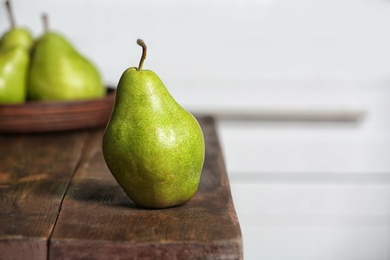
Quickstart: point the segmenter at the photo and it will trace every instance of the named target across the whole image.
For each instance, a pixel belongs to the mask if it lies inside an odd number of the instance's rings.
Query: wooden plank
[[[57,218],[61,202],[81,155],[86,137],[86,133],[64,132],[60,133],[22,135],[14,134],[0,134],[0,259],[47,259],[48,241]]]
[[[49,254],[50,259],[202,259],[242,259],[242,242],[241,233],[231,196],[229,184],[213,119],[209,118],[199,118],[200,122],[204,132],[206,144],[206,158],[199,189],[194,198],[185,205],[166,209],[156,210],[138,208],[134,205],[115,181],[105,164],[101,149],[102,130],[94,132],[84,160],[75,175],[63,202],[62,209],[51,239]]]

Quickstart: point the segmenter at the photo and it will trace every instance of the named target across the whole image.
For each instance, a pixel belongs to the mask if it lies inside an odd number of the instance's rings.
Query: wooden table
[[[198,117],[206,140],[206,158],[199,189],[195,197],[189,202],[182,206],[159,210],[142,209],[135,206],[115,181],[105,164],[101,150],[102,128],[74,131],[27,134],[0,134],[0,259],[242,259],[242,237],[232,198],[213,118],[209,117]]]

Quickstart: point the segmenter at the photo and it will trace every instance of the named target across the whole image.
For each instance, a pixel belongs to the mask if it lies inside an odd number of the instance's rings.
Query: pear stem
[[[139,63],[138,70],[138,71],[142,70],[142,68],[144,61],[146,58],[147,51],[147,47],[143,40],[142,39],[138,39],[137,42],[138,45],[142,47],[143,51],[142,50],[142,55]]]
[[[5,1],[5,3],[9,19],[10,24],[12,29],[14,29],[16,26],[15,18],[13,12],[12,7],[10,1],[6,0],[8,1]]]
[[[48,17],[46,13],[43,13],[41,16],[43,24],[44,31],[46,34],[49,30],[49,26]]]

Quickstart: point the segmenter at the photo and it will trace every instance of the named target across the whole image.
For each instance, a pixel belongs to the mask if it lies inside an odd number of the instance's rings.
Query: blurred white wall
[[[228,0],[190,1],[184,2],[176,0],[158,1],[125,0],[101,1],[13,0],[18,25],[30,28],[36,37],[43,33],[40,18],[42,11],[50,15],[50,27],[65,34],[81,51],[98,65],[108,84],[116,84],[121,72],[127,67],[137,65],[141,50],[135,43],[136,38],[143,38],[149,47],[149,55],[145,66],[154,70],[166,80],[172,88],[185,88],[187,83],[194,87],[206,88],[223,87],[230,80],[234,80],[234,86],[257,86],[264,80],[305,79],[389,79],[390,53],[387,49],[390,44],[390,36],[387,32],[387,26],[390,21],[390,4],[384,0],[317,0],[313,1],[301,0],[256,0],[238,1]],[[0,31],[6,30],[8,26],[4,8],[2,8],[0,18]]]
[[[144,67],[156,72],[179,102],[191,110],[212,113],[227,111],[262,111],[269,109],[300,110],[365,111],[365,117],[355,122],[283,122],[220,120],[218,125],[235,201],[243,231],[245,259],[390,259],[390,140],[390,32],[390,2],[385,0],[258,0],[140,1],[106,1],[12,0],[18,24],[29,27],[36,36],[42,33],[40,18],[42,12],[49,13],[51,29],[61,32],[73,42],[81,52],[94,61],[99,68],[107,84],[115,86],[122,72],[128,67],[137,65],[141,51],[135,42],[138,37],[144,39],[150,49]],[[5,10],[0,8],[0,32],[8,28]]]

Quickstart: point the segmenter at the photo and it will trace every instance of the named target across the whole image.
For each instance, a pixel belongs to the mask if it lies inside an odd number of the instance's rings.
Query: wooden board
[[[0,135],[0,259],[47,259],[47,245],[58,215],[61,202],[77,165],[85,143],[86,132],[68,132],[68,133],[20,135]]]
[[[142,209],[135,206],[118,185],[105,165],[101,149],[102,131],[94,132],[85,157],[74,177],[64,200],[59,218],[51,240],[50,259],[139,259],[242,259],[242,244],[240,228],[234,208],[219,143],[212,118],[201,118],[200,122],[205,135],[206,147],[206,158],[199,189],[195,197],[185,205],[177,207],[159,210]]]
[[[200,116],[199,120],[205,135],[206,147],[206,158],[199,189],[195,197],[185,205],[168,209],[152,210],[138,208],[133,204],[113,178],[104,161],[101,148],[102,128],[85,130],[49,133],[11,134],[0,134],[0,259],[187,259],[242,259],[242,242],[241,233],[231,196],[230,190],[213,118]]]

